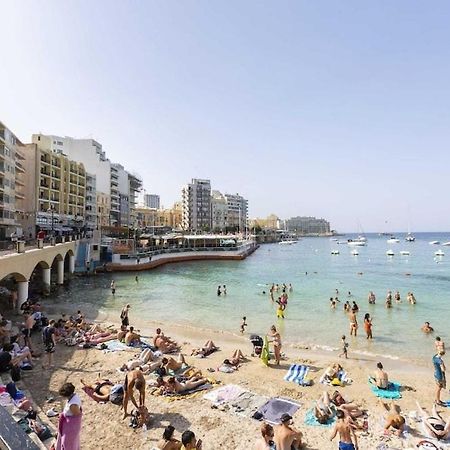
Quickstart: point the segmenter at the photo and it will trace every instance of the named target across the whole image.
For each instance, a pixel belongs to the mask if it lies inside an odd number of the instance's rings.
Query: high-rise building
[[[136,217],[137,199],[138,193],[141,192],[143,183],[142,178],[138,174],[132,173],[128,173],[129,199],[129,226],[134,227],[137,225],[137,215]]]
[[[86,200],[85,211],[86,209],[85,218],[85,225],[86,229],[91,231],[97,229],[97,205],[96,182],[96,176],[92,174],[86,173]]]
[[[144,203],[145,207],[159,209],[160,207],[160,196],[155,194],[145,194],[144,197]]]
[[[86,203],[86,172],[83,164],[69,159],[65,154],[52,152],[41,141],[40,144],[27,144],[24,148],[25,164],[28,172],[25,193],[26,214],[33,214],[36,228],[50,232],[57,233],[74,230],[79,231],[85,227]],[[29,234],[34,235],[34,231],[28,229]]]
[[[304,217],[296,216],[298,217],[293,217],[285,221],[287,230],[293,232],[300,234],[309,235],[313,235],[330,234],[330,223],[322,218],[318,219],[314,217]]]
[[[225,194],[225,198],[227,203],[227,227],[235,230],[236,231],[243,232],[247,229],[248,211],[248,200],[247,200],[238,194]]]
[[[0,241],[10,237],[12,233],[19,235],[23,234],[20,220],[24,213],[24,204],[25,168],[23,164],[24,160],[23,150],[24,146],[20,140],[0,121]]]
[[[227,201],[224,195],[217,190],[213,190],[211,194],[211,206],[212,228],[213,231],[218,232],[226,231],[227,225],[227,216],[228,208]]]
[[[182,229],[189,231],[209,231],[211,228],[211,187],[210,180],[202,179],[192,179],[192,182],[183,187],[182,192],[182,202],[183,206],[182,213]]]

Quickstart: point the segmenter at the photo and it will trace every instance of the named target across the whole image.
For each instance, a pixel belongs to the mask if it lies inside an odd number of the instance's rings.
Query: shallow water
[[[101,312],[118,313],[124,303],[132,304],[131,318],[174,321],[207,328],[222,329],[238,333],[242,316],[247,316],[247,333],[265,334],[272,323],[279,326],[285,340],[322,346],[339,347],[341,334],[348,334],[348,317],[341,311],[349,290],[360,307],[358,337],[349,339],[350,351],[405,357],[409,359],[431,358],[434,348],[433,337],[422,334],[420,328],[427,319],[444,340],[448,340],[448,320],[450,316],[450,247],[442,247],[428,244],[431,240],[450,241],[450,233],[416,233],[416,242],[407,244],[399,234],[400,244],[386,244],[386,236],[368,235],[368,246],[358,248],[359,256],[351,256],[352,247],[338,245],[327,238],[306,238],[291,247],[274,244],[264,245],[244,261],[191,262],[168,265],[146,272],[138,272],[139,282],[135,282],[135,273],[122,273],[77,279],[72,282],[69,290],[58,297],[57,302],[75,304],[74,308],[95,304]],[[285,321],[276,319],[275,307],[268,296],[261,293],[272,283],[293,283],[294,290],[290,295]],[[383,304],[388,289],[400,291],[403,302],[388,311]],[[362,324],[364,312],[369,312],[373,319],[374,340],[370,343],[366,339]],[[335,289],[339,289],[340,303],[335,311],[330,309],[329,298],[335,295]],[[406,293],[413,290],[418,303],[414,306],[406,303]],[[217,284],[227,284],[227,296],[217,297]],[[368,305],[367,298],[370,289],[377,295],[377,305]],[[108,289],[111,278],[116,279],[117,289],[114,298]],[[437,259],[433,253],[441,248],[449,255]],[[395,250],[395,257],[385,256],[388,249]],[[410,250],[410,256],[400,256],[400,250]],[[331,249],[338,249],[341,255],[331,255]]]

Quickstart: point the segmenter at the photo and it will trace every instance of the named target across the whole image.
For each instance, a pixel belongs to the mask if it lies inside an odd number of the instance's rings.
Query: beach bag
[[[21,379],[21,370],[20,368],[16,366],[12,366],[10,372],[11,378],[13,381],[14,382],[20,381]]]
[[[111,389],[109,397],[110,402],[117,405],[121,405],[123,401],[124,393],[124,388],[122,384],[115,384]]]
[[[18,391],[16,387],[14,382],[11,382],[6,385],[6,390],[11,397],[11,398],[15,399],[17,395]]]

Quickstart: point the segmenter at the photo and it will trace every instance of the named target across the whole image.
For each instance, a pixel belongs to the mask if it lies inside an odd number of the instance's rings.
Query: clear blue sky
[[[355,230],[359,219],[366,231],[406,230],[409,206],[413,230],[450,230],[450,203],[448,199],[448,177],[450,169],[450,3],[445,1],[294,1],[290,2],[224,1],[7,1],[1,1],[0,118],[26,142],[33,132],[97,138],[111,159],[144,176],[146,191],[160,194],[166,207],[179,198],[181,186],[193,177],[211,178],[214,188],[231,193],[239,192],[249,199],[251,217],[274,213],[280,216],[313,215],[330,219],[335,229]]]

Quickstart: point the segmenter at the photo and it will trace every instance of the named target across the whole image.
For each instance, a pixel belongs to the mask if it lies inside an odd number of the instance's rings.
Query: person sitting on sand
[[[127,407],[130,400],[137,410],[140,407],[145,406],[145,394],[146,382],[144,377],[142,371],[138,369],[134,369],[128,373],[125,377],[124,386],[124,393],[123,404],[124,414],[123,418],[126,418],[128,416]],[[139,395],[139,406],[134,397],[134,388],[138,389]]]
[[[199,356],[203,358],[210,355],[211,354],[217,350],[218,350],[218,347],[210,340],[208,340],[204,345],[203,347],[199,348],[194,348],[191,353],[191,356]]]
[[[260,430],[262,437],[258,439],[255,445],[254,450],[276,450],[275,444],[273,440],[274,438],[274,431],[273,427],[269,424],[263,423]]]
[[[353,423],[357,426],[356,422],[352,421],[364,415],[364,411],[363,411],[356,405],[352,403],[346,401],[337,389],[330,398],[328,393],[324,393],[328,396],[330,402],[345,413],[345,414],[351,421]]]
[[[180,394],[185,392],[196,388],[206,383],[207,383],[207,379],[195,376],[190,378],[183,382],[179,382],[175,377],[169,377],[164,387],[164,391],[167,393],[175,393]]]
[[[339,450],[358,450],[358,446],[357,439],[354,429],[346,419],[344,412],[340,410],[336,411],[337,422],[334,428],[330,437],[331,442],[339,433]]]
[[[435,339],[435,344],[436,352],[442,356],[445,355],[445,345],[444,343],[438,335]]]
[[[178,344],[174,341],[164,335],[164,334],[159,327],[156,331],[156,335],[154,336],[153,341],[154,347],[155,347],[159,350],[164,353],[169,353],[177,350],[178,348]]]
[[[20,367],[26,361],[32,368],[32,358],[31,353],[28,348],[28,350],[22,353],[20,353],[14,356],[14,346],[9,343],[5,343],[0,354],[0,372],[5,372],[9,370],[13,366]]]
[[[91,397],[95,400],[101,402],[99,401],[105,402],[109,401],[109,397],[111,392],[111,389],[114,384],[108,379],[102,379],[98,378],[93,384],[86,383],[83,379],[79,379],[85,388],[92,389]]]
[[[317,421],[321,424],[325,424],[334,417],[336,413],[336,409],[334,404],[330,400],[330,398],[327,392],[324,392],[320,399],[316,403],[314,410],[314,415]]]
[[[131,346],[139,345],[141,342],[140,335],[134,331],[134,327],[132,326],[131,326],[125,336],[124,340],[126,345]]]
[[[343,369],[341,365],[337,363],[335,363],[327,367],[324,374],[324,381],[327,382],[331,383],[334,379],[338,378],[339,372]]]
[[[187,430],[183,432],[181,440],[183,445],[182,450],[202,450],[202,440],[200,439],[197,440],[195,435],[192,431],[188,430]]]
[[[285,413],[280,417],[281,424],[275,427],[274,439],[275,445],[277,450],[299,450],[302,445],[302,440],[303,434],[299,431],[292,427],[292,418],[289,414]]]
[[[238,350],[235,350],[231,358],[227,359],[224,360],[222,364],[218,369],[218,371],[226,373],[230,373],[233,372],[238,369],[239,365],[241,364],[242,360],[246,360],[241,350],[237,349]]]
[[[427,334],[434,332],[434,328],[430,326],[430,324],[429,322],[425,322],[423,326],[421,328],[422,331]]]
[[[182,443],[178,440],[173,437],[173,436],[175,429],[172,425],[168,425],[164,430],[162,439],[158,442],[157,447],[160,450],[180,450],[182,446]]]
[[[450,438],[450,418],[445,421],[440,414],[436,411],[436,404],[433,404],[431,416],[422,408],[418,402],[416,402],[418,409],[419,414],[426,431],[430,438],[434,438],[440,440],[445,440]]]
[[[401,436],[406,427],[405,418],[400,414],[400,410],[399,406],[394,404],[388,405],[381,401],[383,407],[387,412],[386,421],[384,427],[385,433],[389,432],[392,427],[396,435]]]
[[[180,353],[177,360],[171,357],[164,357],[161,361],[161,366],[165,368],[167,374],[168,374],[171,369],[174,373],[180,371],[180,369],[189,367],[188,366],[186,362],[184,355]]]
[[[388,375],[386,371],[385,371],[381,362],[377,362],[377,369],[374,375],[374,376],[369,378],[369,381],[377,387],[384,390],[388,389],[389,384]]]

